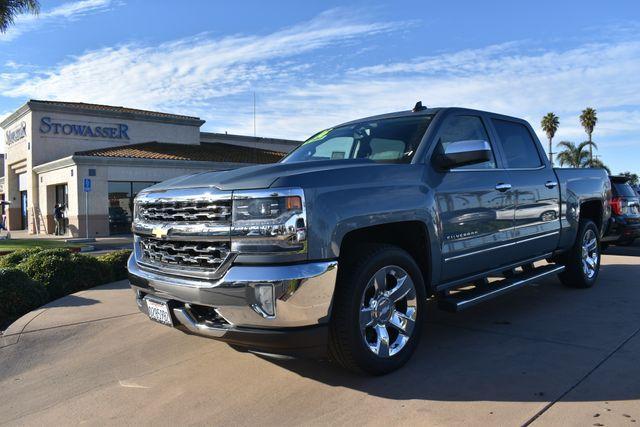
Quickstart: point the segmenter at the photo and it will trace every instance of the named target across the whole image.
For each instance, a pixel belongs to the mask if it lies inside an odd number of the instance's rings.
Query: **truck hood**
[[[162,182],[149,188],[144,191],[159,191],[171,189],[213,187],[223,190],[244,190],[269,188],[276,180],[314,172],[340,170],[349,168],[374,167],[380,165],[372,161],[364,159],[357,159],[353,160],[336,160],[284,163],[251,166],[230,170],[201,173],[179,177]]]

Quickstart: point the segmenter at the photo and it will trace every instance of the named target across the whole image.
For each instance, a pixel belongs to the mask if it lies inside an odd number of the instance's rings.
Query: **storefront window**
[[[131,229],[131,225],[133,209],[133,200],[138,193],[143,189],[155,184],[155,182],[148,182],[112,181],[108,181],[108,188],[109,210],[109,220],[110,234],[124,234],[129,233]]]

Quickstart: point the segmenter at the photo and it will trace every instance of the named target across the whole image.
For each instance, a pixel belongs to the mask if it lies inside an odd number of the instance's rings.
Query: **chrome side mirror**
[[[481,140],[463,140],[448,143],[443,151],[440,147],[440,152],[436,154],[434,158],[437,165],[442,169],[447,170],[463,166],[481,163],[492,160],[491,146],[487,141]]]

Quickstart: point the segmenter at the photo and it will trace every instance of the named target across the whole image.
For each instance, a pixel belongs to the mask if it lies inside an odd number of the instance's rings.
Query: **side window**
[[[450,116],[442,127],[438,143],[441,145],[443,150],[452,142],[468,140],[482,140],[490,142],[485,128],[479,116]],[[457,169],[489,169],[496,168],[495,155],[493,155],[493,159],[483,163],[464,166]]]
[[[527,127],[519,123],[504,120],[492,119],[492,122],[496,130],[501,145],[506,158],[506,168],[535,168],[541,166],[542,164],[536,144],[531,135]]]

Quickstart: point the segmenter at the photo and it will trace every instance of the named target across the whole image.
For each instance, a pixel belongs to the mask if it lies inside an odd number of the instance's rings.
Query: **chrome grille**
[[[163,266],[176,266],[200,268],[210,270],[215,270],[221,266],[230,254],[229,242],[198,242],[166,241],[149,238],[141,238],[139,242],[142,261]]]
[[[146,221],[157,222],[226,222],[230,221],[231,213],[231,200],[219,200],[217,201],[185,201],[145,203],[139,206],[139,214],[140,218]]]

